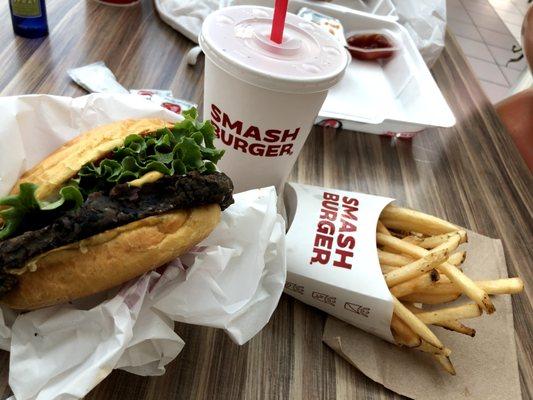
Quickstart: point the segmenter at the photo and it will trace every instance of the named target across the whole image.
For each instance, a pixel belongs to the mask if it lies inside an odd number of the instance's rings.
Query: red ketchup
[[[387,59],[391,57],[396,50],[393,43],[387,36],[380,34],[358,34],[350,36],[347,40],[347,49],[354,58],[361,60],[372,60]]]

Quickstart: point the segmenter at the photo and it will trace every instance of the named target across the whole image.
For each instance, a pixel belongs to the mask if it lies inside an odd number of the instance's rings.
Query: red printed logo
[[[319,220],[317,224],[313,250],[310,264],[317,264],[328,265],[333,256],[333,266],[342,268],[351,269],[353,262],[354,251],[356,244],[355,233],[357,229],[356,223],[358,219],[357,215],[359,202],[357,199],[345,196],[341,197],[339,194],[324,192],[319,216]]]
[[[326,294],[314,291],[312,293],[312,298],[316,300],[332,306],[335,306],[336,301],[336,297],[330,296]]]
[[[232,119],[229,115],[214,104],[211,105],[211,121],[215,127],[215,135],[227,146],[251,155],[261,157],[272,157],[289,156],[293,154],[294,150],[294,144],[300,132],[300,127],[285,129],[274,128],[263,130],[256,126],[252,125],[247,126],[243,121],[236,119]]]

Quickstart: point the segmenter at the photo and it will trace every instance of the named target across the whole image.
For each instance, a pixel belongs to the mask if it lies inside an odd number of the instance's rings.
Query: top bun
[[[114,149],[123,145],[125,138],[132,134],[147,135],[161,128],[174,125],[172,123],[159,119],[153,119],[123,120],[98,127],[78,136],[65,144],[31,169],[24,173],[14,186],[11,193],[17,194],[21,183],[30,182],[38,185],[36,196],[38,200],[43,200],[56,193],[66,181],[74,177],[84,164],[103,158]]]

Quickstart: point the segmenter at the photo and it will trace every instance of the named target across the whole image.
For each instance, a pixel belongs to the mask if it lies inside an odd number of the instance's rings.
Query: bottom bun
[[[182,210],[146,218],[96,235],[82,241],[47,252],[27,264],[28,271],[19,276],[20,282],[18,287],[4,296],[1,301],[13,309],[30,310],[62,303],[97,293],[109,289],[141,275],[170,261],[183,254],[210,234],[219,221],[221,212],[218,204]]]

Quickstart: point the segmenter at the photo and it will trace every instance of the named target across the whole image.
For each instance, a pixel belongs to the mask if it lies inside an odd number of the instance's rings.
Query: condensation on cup
[[[226,153],[218,166],[233,179],[237,192],[272,185],[280,192],[305,141],[330,88],[340,80],[349,61],[349,55],[335,38],[317,26],[293,14],[287,13],[283,42],[278,44],[269,40],[273,9],[255,6],[237,6],[220,9],[208,16],[204,22],[199,39],[200,45],[205,54],[204,118],[211,120],[215,126],[218,139],[218,147],[225,149]]]

